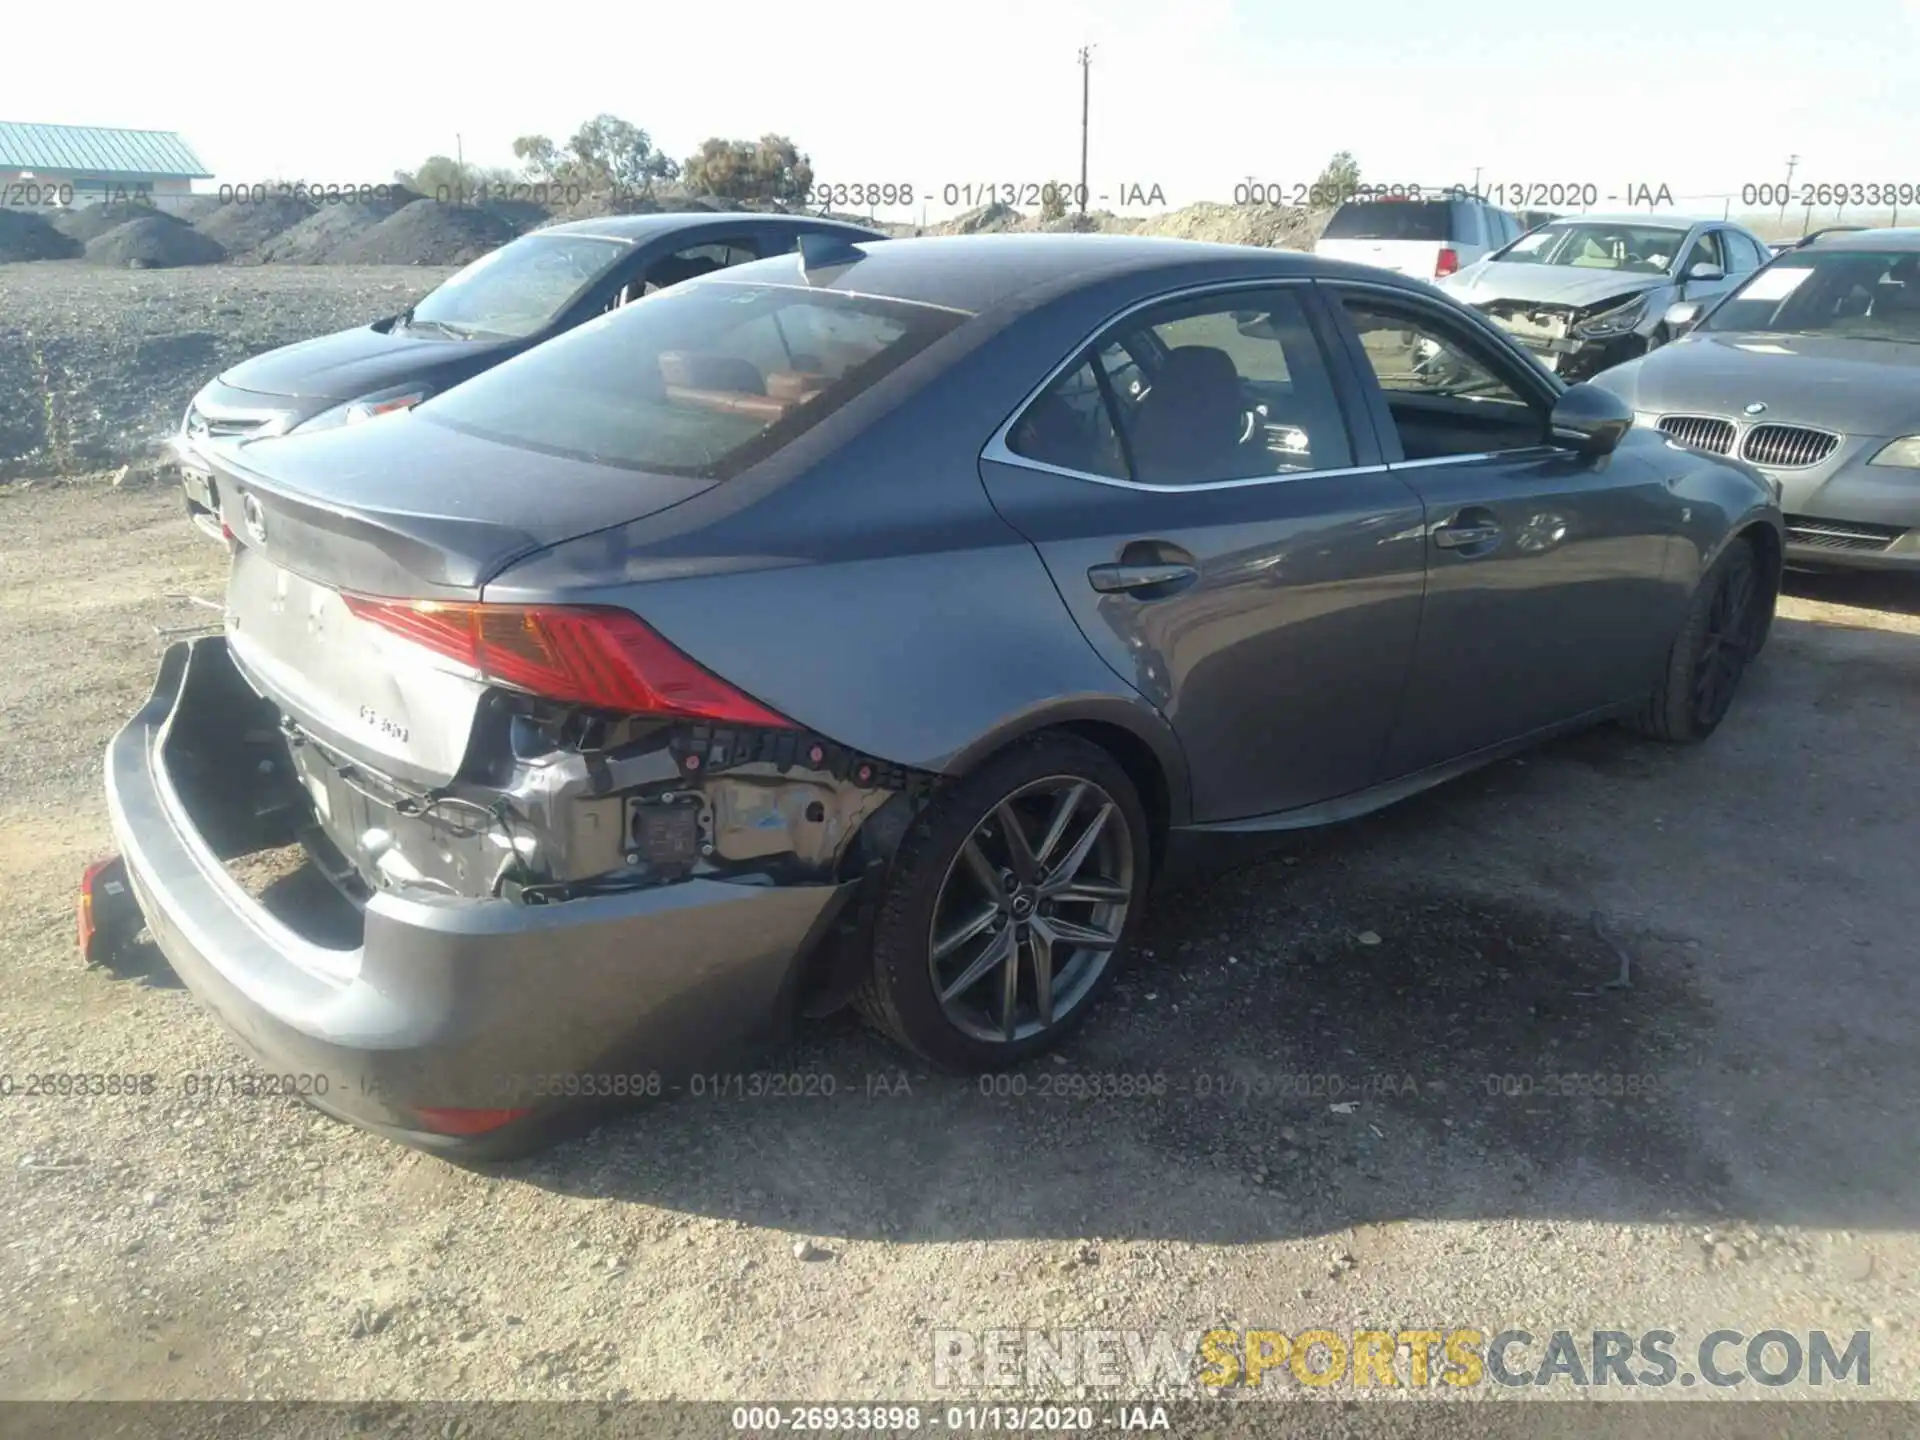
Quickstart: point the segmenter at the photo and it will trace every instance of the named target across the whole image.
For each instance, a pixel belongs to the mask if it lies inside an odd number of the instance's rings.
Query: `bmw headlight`
[[[1648,297],[1644,292],[1621,304],[1578,322],[1573,328],[1575,334],[1583,337],[1600,338],[1620,335],[1630,332],[1644,319],[1648,305]]]
[[[1868,463],[1872,465],[1911,468],[1920,468],[1920,435],[1910,435],[1893,440],[1876,452]]]
[[[359,423],[377,416],[412,408],[431,394],[429,387],[414,384],[371,393],[328,409],[295,427],[291,433],[305,433]]]

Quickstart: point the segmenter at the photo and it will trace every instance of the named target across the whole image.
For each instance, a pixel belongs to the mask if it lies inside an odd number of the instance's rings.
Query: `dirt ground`
[[[188,527],[171,492],[83,483],[0,493],[0,1063],[15,1089],[0,1105],[0,1396],[19,1398],[949,1398],[987,1387],[934,1388],[934,1330],[1080,1326],[1114,1329],[1461,1327],[1534,1331],[1668,1328],[1693,1341],[1713,1329],[1872,1332],[1871,1397],[1918,1397],[1920,1081],[1915,711],[1920,704],[1920,583],[1796,580],[1771,644],[1720,734],[1697,750],[1663,750],[1609,729],[1571,738],[1177,896],[1150,920],[1143,953],[1065,1056],[1021,1072],[1024,1096],[921,1073],[849,1019],[822,1021],[767,1066],[835,1079],[832,1098],[665,1101],[536,1160],[480,1171],[427,1159],[279,1100],[189,1096],[186,1077],[248,1068],[150,950],[119,974],[80,967],[72,907],[80,868],[109,847],[98,768],[104,743],[145,695],[162,643],[154,631],[210,618],[178,594],[218,595],[223,553]],[[24,1098],[23,1077],[51,1072],[157,1075],[152,1095]],[[1079,1081],[1158,1074],[1160,1094],[1086,1099]],[[1636,1094],[1550,1093],[1570,1074],[1634,1077]],[[1620,966],[1610,936],[1632,953],[1631,985],[1605,989]]]

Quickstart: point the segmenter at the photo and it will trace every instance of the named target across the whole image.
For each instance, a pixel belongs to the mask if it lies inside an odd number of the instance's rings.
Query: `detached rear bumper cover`
[[[631,893],[531,907],[500,900],[437,903],[378,893],[366,908],[363,943],[350,952],[317,946],[267,911],[231,877],[181,801],[166,765],[169,726],[178,706],[192,703],[197,675],[230,666],[223,636],[174,645],[166,652],[152,696],[108,748],[106,784],[111,820],[136,897],[157,943],[191,991],[273,1073],[327,1078],[301,1082],[323,1109],[423,1147],[458,1151],[474,1145],[428,1133],[415,1113],[422,1109],[550,1108],[554,1077],[584,1077],[587,1095],[609,1092],[591,1077],[679,1073],[777,1034],[789,1012],[800,959],[835,917],[853,884],[770,887],[694,880]]]

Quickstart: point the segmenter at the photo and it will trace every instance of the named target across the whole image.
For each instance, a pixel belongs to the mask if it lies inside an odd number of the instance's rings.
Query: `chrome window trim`
[[[1506,450],[1365,465],[1291,471],[1271,475],[1177,484],[1162,484],[1100,475],[1027,458],[1012,451],[1006,439],[1022,415],[1053,383],[1082,360],[1091,346],[1111,328],[1132,315],[1164,303],[1235,290],[1308,286],[1325,277],[1306,276],[1248,280],[1210,281],[1132,303],[1109,316],[1071,348],[1067,359],[1059,363],[1020,401],[982,449],[979,460],[1137,492],[1160,494],[1204,493],[1317,478],[1394,473],[1401,470],[1474,463],[1517,456],[1573,455],[1569,448],[1542,443]],[[1366,289],[1433,305],[1432,299],[1398,285],[1340,276],[1338,282],[1341,287]]]
[[[1022,457],[1002,447],[995,454],[995,439],[981,455],[983,460],[1136,492],[1176,495],[1235,489],[1330,477],[1389,473],[1393,467],[1385,464],[1291,471],[1268,475],[1181,484],[1163,484],[1097,475]]]

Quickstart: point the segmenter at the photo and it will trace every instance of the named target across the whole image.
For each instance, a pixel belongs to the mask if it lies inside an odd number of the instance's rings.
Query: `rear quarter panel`
[[[684,651],[763,702],[814,731],[875,757],[923,770],[959,773],[1011,738],[1054,722],[1091,719],[1122,726],[1150,745],[1162,763],[1176,824],[1186,808],[1185,762],[1161,714],[1097,656],[1073,621],[1036,550],[992,508],[980,477],[977,457],[994,430],[1066,351],[1138,291],[1116,282],[963,326],[756,469],[658,515],[561,545],[516,564],[485,585],[488,601],[616,604],[634,611]]]

